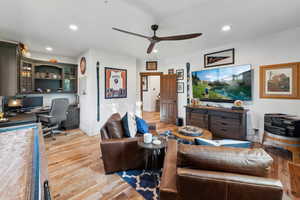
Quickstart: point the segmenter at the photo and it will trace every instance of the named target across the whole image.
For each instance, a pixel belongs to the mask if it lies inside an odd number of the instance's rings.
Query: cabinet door
[[[220,116],[212,115],[211,118],[210,123],[210,127],[211,131],[214,135],[215,136],[223,138],[238,139],[244,139],[243,136],[243,134],[241,134],[242,129],[242,125],[240,119],[234,117],[226,116]]]
[[[195,109],[187,109],[187,116],[186,114],[187,125],[189,125],[196,126],[201,128],[208,129],[208,116],[207,111],[203,110]]]
[[[16,95],[18,89],[17,72],[18,65],[17,54],[17,44],[13,44],[4,42],[0,42],[0,96],[12,96]]]

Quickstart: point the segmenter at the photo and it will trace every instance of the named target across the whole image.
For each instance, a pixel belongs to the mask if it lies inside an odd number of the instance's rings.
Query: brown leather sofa
[[[138,140],[142,138],[138,135],[134,138],[129,138],[125,136],[122,124],[120,113],[116,113],[111,116],[100,130],[101,138],[100,146],[101,150],[105,173],[107,174],[119,171],[123,171],[131,169],[138,169],[144,167],[144,153],[143,149],[138,147]],[[152,128],[151,132],[155,132],[156,125],[150,124],[149,128]]]
[[[202,199],[217,200],[281,200],[283,191],[281,181],[267,178],[273,159],[262,149],[245,149],[222,147],[200,146],[179,144],[174,140],[169,140],[167,152],[165,157],[162,177],[160,187],[160,200],[198,200]]]

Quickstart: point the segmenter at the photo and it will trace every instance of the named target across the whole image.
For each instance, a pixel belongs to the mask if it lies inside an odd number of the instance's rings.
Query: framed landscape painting
[[[299,79],[298,81],[299,75],[299,63],[286,63],[288,64],[283,64],[263,66],[260,67],[260,98],[278,98],[295,99],[299,98]]]
[[[125,69],[107,68],[106,66],[105,71],[105,99],[120,98],[127,98],[127,70]]]
[[[149,71],[153,70],[157,70],[157,61],[147,61],[146,64],[146,70]]]
[[[184,69],[178,69],[176,70],[177,80],[183,80],[184,78]]]
[[[210,53],[204,55],[204,67],[207,68],[211,67],[227,65],[234,64],[235,62],[235,49],[233,48],[231,49],[229,49],[221,51]]]
[[[177,82],[177,93],[184,93],[184,82]]]

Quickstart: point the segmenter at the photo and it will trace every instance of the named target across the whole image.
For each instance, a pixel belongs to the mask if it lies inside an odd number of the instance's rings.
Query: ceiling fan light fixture
[[[73,31],[77,31],[78,30],[78,26],[74,24],[70,24],[69,27],[69,29]]]
[[[51,51],[49,52],[53,51],[53,48],[49,46],[48,45],[45,49],[48,51]]]
[[[154,48],[153,53],[158,53],[158,51],[159,50],[155,49]]]
[[[224,32],[227,32],[231,30],[231,26],[229,25],[224,25],[222,28],[223,33]]]

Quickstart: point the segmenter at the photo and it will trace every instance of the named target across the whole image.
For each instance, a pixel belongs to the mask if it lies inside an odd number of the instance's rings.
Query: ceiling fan
[[[202,33],[197,33],[181,35],[171,36],[164,37],[160,37],[156,36],[156,31],[157,31],[159,26],[155,24],[151,26],[151,28],[154,32],[154,35],[151,37],[146,36],[141,34],[134,33],[116,28],[113,27],[112,29],[118,31],[128,34],[144,38],[148,39],[150,42],[150,44],[147,50],[147,53],[150,54],[154,48],[155,44],[162,41],[170,41],[183,40],[190,39],[198,37],[202,35]]]

